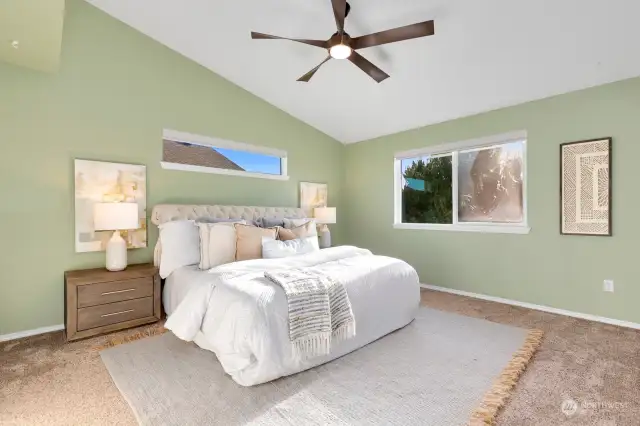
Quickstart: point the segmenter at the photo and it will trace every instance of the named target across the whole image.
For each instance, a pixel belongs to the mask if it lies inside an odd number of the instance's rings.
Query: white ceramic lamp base
[[[319,247],[322,249],[330,248],[331,246],[331,237],[329,229],[327,225],[323,225],[319,233]]]
[[[110,271],[121,271],[127,268],[127,244],[120,234],[120,231],[115,231],[107,244],[106,251],[106,269]]]

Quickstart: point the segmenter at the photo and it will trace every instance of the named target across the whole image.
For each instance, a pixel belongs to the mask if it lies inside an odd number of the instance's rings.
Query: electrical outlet
[[[603,283],[603,291],[608,292],[614,292],[614,281],[612,280],[604,280]]]

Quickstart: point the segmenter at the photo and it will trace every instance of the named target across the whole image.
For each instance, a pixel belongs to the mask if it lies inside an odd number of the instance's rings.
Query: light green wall
[[[640,199],[638,195],[640,146],[640,79],[633,79],[389,136],[348,146],[346,156],[345,185],[343,189],[347,210],[341,219],[346,222],[347,239],[351,243],[406,260],[418,270],[421,282],[446,287],[640,323],[640,280],[638,272]],[[531,234],[525,235],[487,234],[393,229],[393,152],[524,129],[528,131],[528,197]],[[559,143],[613,136],[613,237],[561,236],[559,232]],[[602,282],[606,278],[615,279],[615,293],[603,293]]]
[[[329,184],[330,204],[342,211],[341,192],[344,146],[207,70],[151,40],[82,1],[68,0],[60,70],[57,74],[44,74],[0,63],[0,132],[1,144],[0,167],[0,248],[0,335],[63,323],[63,272],[68,269],[102,266],[105,253],[74,254],[73,158],[147,164],[148,207],[160,203],[191,203],[282,206],[297,206],[299,181],[325,182]],[[162,128],[167,128],[285,149],[289,154],[289,182],[167,171],[160,168]],[[151,225],[149,248],[129,251],[130,263],[150,261],[157,232]],[[339,243],[343,238],[338,225],[332,228],[334,239]]]
[[[5,62],[41,71],[50,72],[56,71],[59,67],[65,8],[65,0],[0,0],[0,62]],[[12,46],[13,40],[19,43],[17,49]]]

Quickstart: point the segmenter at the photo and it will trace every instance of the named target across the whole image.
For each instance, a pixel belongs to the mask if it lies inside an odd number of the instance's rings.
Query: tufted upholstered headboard
[[[238,218],[249,220],[256,219],[260,217],[281,218],[305,218],[306,216],[303,209],[290,207],[262,207],[240,206],[210,205],[193,205],[163,204],[154,206],[151,217],[152,223],[157,226],[166,222],[177,220],[182,220],[197,219],[203,217],[209,217],[225,219]],[[161,247],[159,239],[155,246],[154,255],[154,264],[158,266]]]
[[[156,226],[169,221],[195,219],[202,217],[210,217],[223,219],[238,218],[249,220],[261,217],[284,218],[306,218],[303,209],[290,207],[261,207],[239,206],[211,205],[174,205],[166,204],[164,205],[157,205],[153,208],[151,220]]]

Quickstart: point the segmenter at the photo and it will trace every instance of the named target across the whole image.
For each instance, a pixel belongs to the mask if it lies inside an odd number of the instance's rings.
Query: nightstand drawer
[[[84,308],[77,309],[77,330],[80,331],[141,318],[150,317],[154,315],[154,304],[153,297],[147,297],[145,298],[137,299]]]
[[[153,296],[153,277],[146,277],[126,280],[83,285],[77,287],[77,307],[82,308],[99,305]]]

